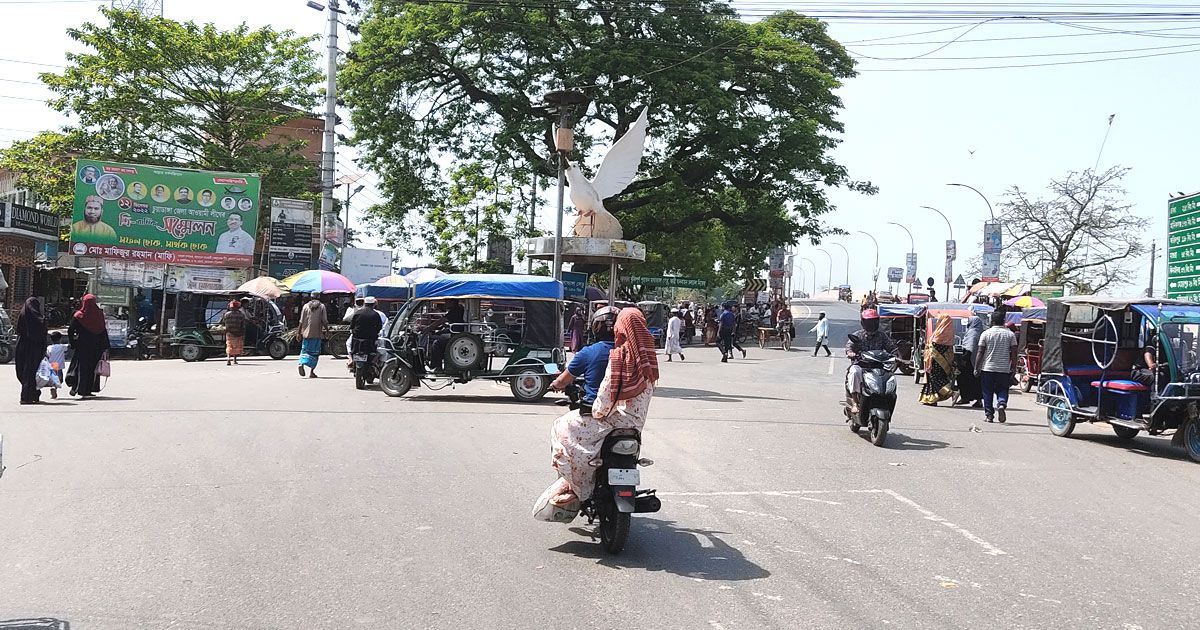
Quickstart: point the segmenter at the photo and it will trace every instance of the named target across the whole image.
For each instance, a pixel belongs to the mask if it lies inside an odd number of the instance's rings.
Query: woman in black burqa
[[[66,377],[67,383],[71,388],[70,393],[85,398],[90,397],[100,390],[99,377],[96,373],[97,365],[104,354],[110,347],[103,313],[94,295],[88,294],[83,297],[80,310],[76,311],[68,328],[69,345],[73,351],[73,357]]]
[[[16,330],[17,339],[15,353],[16,376],[21,384],[20,404],[34,404],[40,402],[40,390],[37,385],[36,374],[46,350],[47,330],[38,300],[30,296],[25,302],[17,317]]]

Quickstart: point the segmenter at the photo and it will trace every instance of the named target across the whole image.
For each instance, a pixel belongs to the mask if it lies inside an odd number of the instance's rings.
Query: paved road
[[[647,433],[645,481],[662,492],[663,511],[635,518],[631,542],[621,557],[604,557],[584,527],[535,522],[528,515],[533,500],[550,480],[547,433],[558,407],[515,404],[506,389],[485,382],[393,400],[376,391],[359,392],[328,358],[317,381],[299,379],[292,361],[253,360],[235,368],[216,362],[118,362],[106,399],[18,408],[11,365],[0,369],[7,393],[0,405],[6,471],[0,481],[0,628],[21,627],[7,621],[34,617],[65,621],[72,630],[147,628],[766,628],[1195,627],[1200,621],[1191,597],[1200,559],[1192,534],[1200,513],[1194,498],[1200,469],[1160,437],[1120,443],[1105,426],[1082,427],[1073,439],[1054,438],[1027,397],[1017,397],[1007,425],[982,424],[978,411],[916,406],[916,390],[906,381],[888,448],[875,448],[845,429],[838,407],[843,360],[752,348],[748,359],[719,364],[716,349],[691,349],[687,362],[666,364]]]

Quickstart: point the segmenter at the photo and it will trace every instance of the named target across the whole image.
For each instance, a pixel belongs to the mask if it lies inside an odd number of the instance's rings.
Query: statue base
[[[646,249],[644,244],[631,240],[566,236],[561,239],[562,243],[561,261],[589,265],[607,265],[610,273],[609,298],[615,299],[619,268],[620,263],[631,264],[645,261]],[[553,260],[555,248],[555,237],[540,237],[527,240],[527,255],[531,258],[541,260]]]

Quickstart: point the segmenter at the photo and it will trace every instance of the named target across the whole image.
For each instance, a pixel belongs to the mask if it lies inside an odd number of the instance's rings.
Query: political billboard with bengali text
[[[1200,193],[1168,200],[1167,298],[1200,301]]]

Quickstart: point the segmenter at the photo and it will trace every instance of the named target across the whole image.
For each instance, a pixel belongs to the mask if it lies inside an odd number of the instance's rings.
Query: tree
[[[234,172],[257,172],[263,176],[262,196],[301,196],[311,188],[315,170],[300,154],[301,143],[271,136],[277,126],[302,116],[317,101],[313,87],[321,78],[309,38],[267,28],[252,30],[244,24],[226,32],[209,24],[183,23],[130,11],[103,8],[107,26],[89,22],[67,33],[87,51],[68,55],[69,66],[61,73],[44,73],[40,78],[56,95],[48,104],[70,117],[74,123],[61,133],[47,132],[4,151],[3,165],[18,172],[20,184],[51,200],[57,211],[69,213],[70,192],[62,184],[69,180],[74,158],[81,157]]]
[[[484,172],[484,164],[473,162],[454,171],[451,175],[451,185],[445,201],[427,212],[424,240],[438,268],[474,272],[497,271],[502,262],[480,259],[479,253],[488,235],[509,236],[503,218],[511,214],[510,204],[501,198],[501,188],[494,178]]]
[[[550,117],[539,105],[541,93],[576,86],[591,99],[578,128],[576,162],[588,173],[599,163],[598,146],[607,146],[627,130],[644,106],[650,108],[650,141],[638,181],[604,205],[622,221],[627,237],[646,242],[651,261],[638,271],[666,269],[714,279],[760,270],[770,248],[821,235],[820,216],[832,209],[824,191],[840,186],[871,193],[871,185],[854,181],[830,155],[842,127],[835,117],[842,104],[833,91],[854,74],[852,60],[818,21],[787,11],[753,24],[740,21],[728,5],[707,0],[552,1],[540,4],[395,2],[375,0],[360,13],[360,35],[340,73],[343,96],[352,109],[356,138],[367,162],[380,173],[385,203],[371,210],[381,228],[403,237],[412,214],[425,215],[447,196],[447,174],[464,162],[481,161],[499,169],[498,178],[526,188],[536,168],[549,184],[555,177],[545,158],[553,152]]]
[[[1042,283],[1068,285],[1077,293],[1097,293],[1107,288],[1129,283],[1131,260],[1146,252],[1141,236],[1148,226],[1148,220],[1130,212],[1132,206],[1123,201],[1124,191],[1118,183],[1130,169],[1117,166],[1098,174],[1090,170],[1069,173],[1064,177],[1050,181],[1048,198],[1033,198],[1015,185],[1005,195],[1000,216],[1005,234],[1004,255],[1007,266],[1019,265],[1032,270]]]

